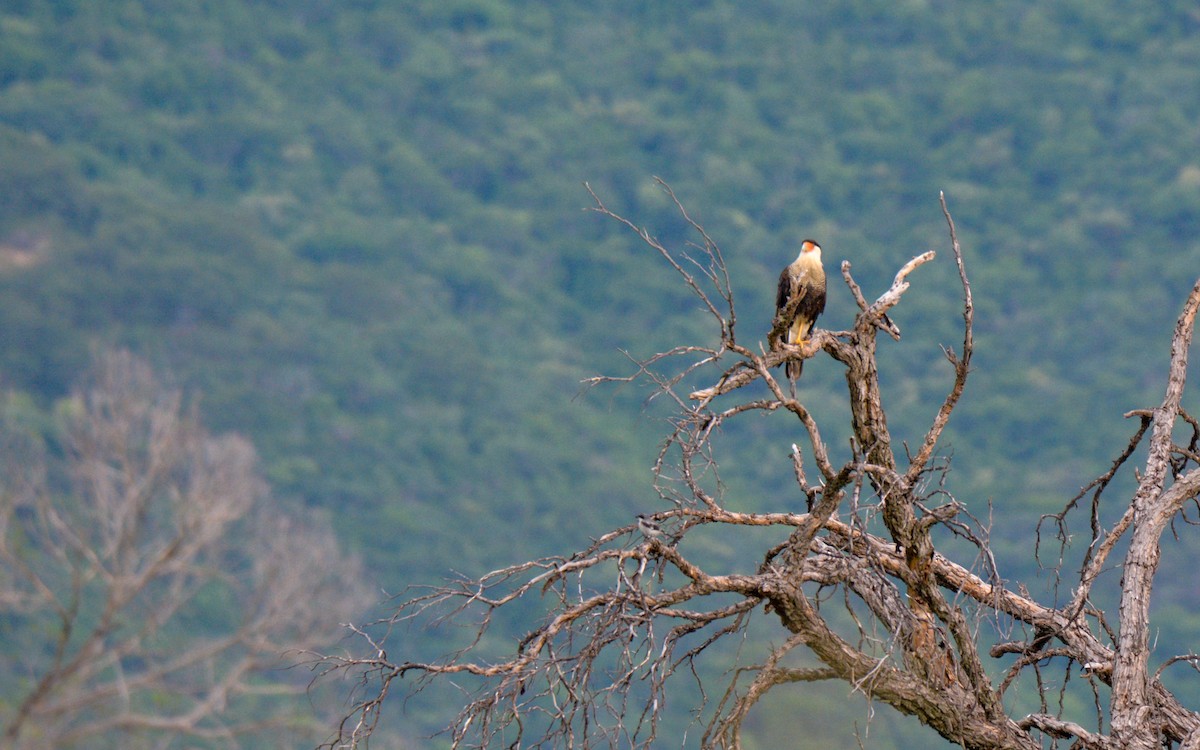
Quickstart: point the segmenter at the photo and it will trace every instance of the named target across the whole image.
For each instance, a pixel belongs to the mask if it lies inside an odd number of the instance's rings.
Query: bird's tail
[[[788,360],[785,364],[785,371],[789,380],[794,383],[801,375],[804,363],[804,360]]]

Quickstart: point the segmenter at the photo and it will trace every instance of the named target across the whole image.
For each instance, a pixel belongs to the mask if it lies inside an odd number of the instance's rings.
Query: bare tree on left
[[[55,414],[56,428],[30,429],[7,404],[0,417],[0,622],[6,644],[0,648],[0,723],[4,748],[170,747],[178,737],[206,738],[220,746],[289,746],[324,732],[304,697],[308,674],[285,669],[292,654],[332,639],[338,625],[364,603],[358,565],[340,552],[328,524],[314,518],[289,517],[274,511],[251,444],[239,435],[209,435],[178,390],[165,387],[146,364],[124,351],[99,356],[92,375]]]

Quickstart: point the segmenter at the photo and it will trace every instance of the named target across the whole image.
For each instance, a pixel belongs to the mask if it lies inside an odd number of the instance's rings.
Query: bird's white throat
[[[822,265],[821,250],[818,246],[809,251],[801,251],[796,260],[797,263],[809,266],[819,267]]]

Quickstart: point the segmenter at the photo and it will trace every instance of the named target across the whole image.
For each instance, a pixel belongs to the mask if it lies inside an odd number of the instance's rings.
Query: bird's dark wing
[[[813,322],[824,311],[826,300],[826,293],[823,285],[809,284],[802,284],[800,291],[804,299],[797,305],[797,316]]]
[[[777,314],[785,307],[791,296],[791,286],[789,269],[785,268],[781,273],[779,278],[776,301]]]

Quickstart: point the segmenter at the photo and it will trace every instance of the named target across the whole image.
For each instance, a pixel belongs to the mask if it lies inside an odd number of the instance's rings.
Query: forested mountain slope
[[[457,569],[474,572],[569,546],[654,505],[648,470],[662,427],[638,390],[602,389],[577,397],[584,377],[629,372],[622,348],[636,357],[714,336],[681,283],[631,235],[587,212],[586,180],[613,208],[672,242],[686,231],[652,177],[662,176],[726,251],[744,332],[768,330],[775,277],[806,235],[819,239],[830,270],[847,258],[870,297],[915,253],[940,250],[896,313],[906,337],[883,354],[896,433],[917,436],[951,379],[937,345],[958,337],[958,294],[936,195],[943,189],[959,226],[979,308],[976,371],[949,434],[954,492],[984,517],[993,501],[1005,564],[1026,569],[1033,523],[1106,467],[1128,436],[1122,412],[1155,403],[1161,393],[1170,324],[1200,267],[1200,19],[1188,2],[1138,6],[1091,0],[1056,3],[839,2],[545,3],[487,0],[156,3],[17,0],[0,13],[0,382],[49,402],[62,394],[95,345],[126,344],[199,393],[208,424],[252,437],[279,499],[333,509],[346,545],[362,551],[378,585],[392,590]],[[779,419],[727,440],[726,479],[747,504],[787,504],[790,425]],[[803,393],[830,420],[839,415],[841,373],[820,359],[806,366]],[[853,301],[834,273],[824,327],[846,326]]]

